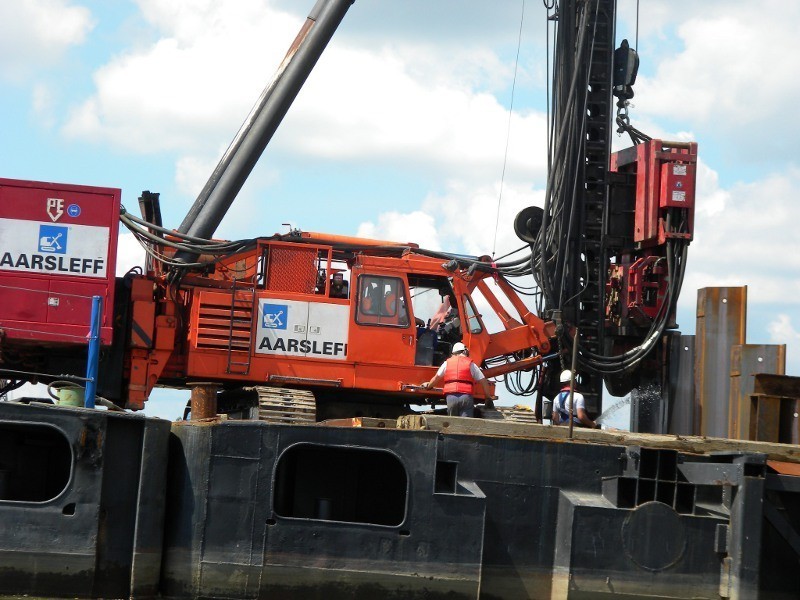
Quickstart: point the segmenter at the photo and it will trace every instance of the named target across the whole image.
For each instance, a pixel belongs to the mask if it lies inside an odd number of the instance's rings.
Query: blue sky
[[[492,252],[523,1],[357,0],[217,233],[220,237],[239,238],[273,234],[286,222],[307,230],[415,241],[427,247],[477,254]],[[142,189],[161,192],[165,224],[176,227],[298,31],[314,1],[284,0],[22,0],[0,3],[0,163],[4,177],[120,187],[131,211]],[[693,334],[696,291],[700,286],[749,285],[748,342],[788,344],[788,374],[800,375],[800,244],[795,229],[800,221],[800,204],[796,200],[798,122],[795,116],[800,48],[793,26],[800,20],[800,3],[744,0],[641,0],[639,27],[640,74],[631,114],[634,125],[657,138],[699,141],[698,218],[679,313],[681,330]],[[540,1],[526,0],[496,254],[518,247],[510,223],[523,206],[542,203],[545,172],[545,11]],[[618,38],[635,39],[636,0],[619,0]],[[135,260],[138,252],[123,235],[123,260]]]

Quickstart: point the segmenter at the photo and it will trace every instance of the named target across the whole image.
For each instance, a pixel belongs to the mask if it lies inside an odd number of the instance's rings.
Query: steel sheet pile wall
[[[696,333],[696,347],[695,384],[696,404],[695,433],[715,437],[727,437],[728,433],[730,381],[730,358],[732,346],[745,344],[746,326],[746,309],[747,287],[705,288],[698,290]]]
[[[786,345],[765,345],[743,344],[733,346],[731,350],[730,367],[730,394],[729,437],[739,439],[759,439],[750,436],[751,424],[751,402],[750,398],[753,393],[755,385],[755,375],[762,373],[783,375],[785,370]]]

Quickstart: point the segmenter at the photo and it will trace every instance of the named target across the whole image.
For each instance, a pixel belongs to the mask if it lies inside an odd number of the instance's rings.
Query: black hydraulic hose
[[[539,238],[542,240],[537,239],[541,246],[539,250],[541,256],[546,257],[545,239],[548,226],[548,214],[551,204],[551,197],[555,175],[559,172],[556,170],[551,170],[549,174],[545,194],[545,203],[542,223]],[[579,29],[580,33],[576,53],[577,58],[582,56],[586,35],[586,20],[588,12],[584,11],[581,16],[581,24]],[[579,70],[576,68],[573,72],[566,104],[563,110],[568,110],[571,105],[574,104]],[[554,156],[557,158],[562,152],[562,148],[566,141],[567,133],[569,128],[567,123],[563,123],[557,138]],[[548,298],[552,294],[545,284],[545,278],[542,278],[542,288]],[[557,159],[554,163],[558,164]]]

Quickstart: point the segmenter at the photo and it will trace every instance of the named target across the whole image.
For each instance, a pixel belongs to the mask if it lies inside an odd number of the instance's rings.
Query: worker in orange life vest
[[[451,357],[444,362],[430,381],[420,385],[424,389],[431,389],[444,382],[443,390],[445,394],[449,416],[455,416],[474,417],[474,407],[473,388],[475,383],[479,383],[482,387],[487,399],[486,404],[487,408],[492,408],[495,397],[491,395],[491,388],[486,378],[474,362],[469,358],[467,349],[463,343],[457,342],[453,345]]]

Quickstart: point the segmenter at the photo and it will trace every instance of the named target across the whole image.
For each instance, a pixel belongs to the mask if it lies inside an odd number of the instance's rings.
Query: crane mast
[[[519,236],[531,244],[533,273],[541,291],[540,315],[557,323],[561,364],[552,362],[542,377],[547,394],[557,390],[556,373],[571,366],[572,346],[577,343],[577,369],[589,413],[601,414],[604,384],[614,395],[624,395],[643,385],[658,386],[666,393],[664,367],[670,329],[677,327],[673,317],[685,267],[687,247],[692,238],[697,144],[654,140],[629,125],[627,110],[638,68],[638,56],[624,39],[615,51],[616,0],[565,0],[554,5],[550,19],[556,23],[547,182],[544,207],[540,214],[532,206],[521,213],[514,226]],[[635,146],[611,153],[611,135],[615,96],[617,100],[617,133],[628,133]],[[632,429],[653,429],[653,424],[632,423]]]
[[[542,228],[533,248],[536,276],[543,293],[545,313],[560,325],[560,339],[567,367],[575,329],[579,332],[579,346],[588,352],[602,353],[604,334],[604,294],[607,253],[604,244],[604,226],[608,201],[608,174],[611,149],[612,86],[616,0],[563,0],[552,18],[558,23],[554,59],[549,172]],[[583,371],[582,388],[589,411],[601,412],[602,378],[593,372]]]

